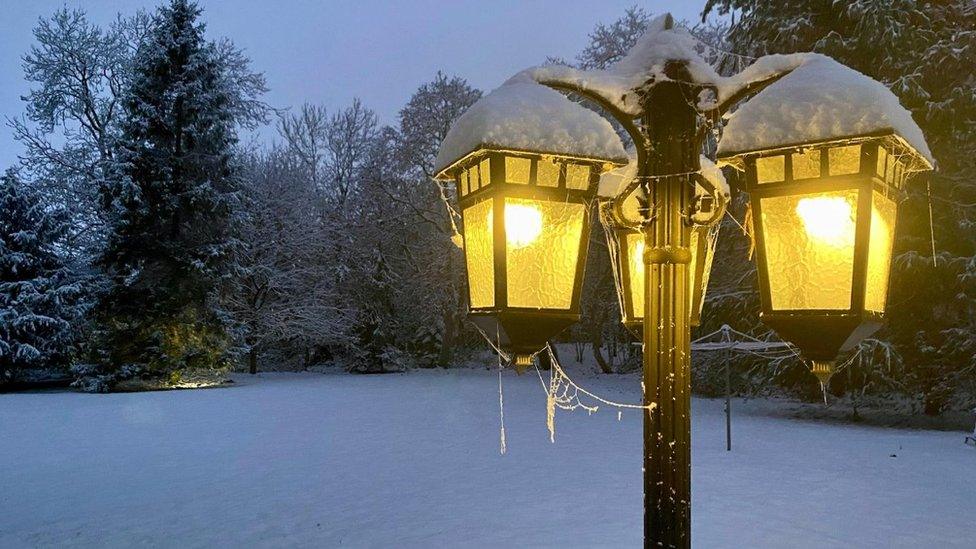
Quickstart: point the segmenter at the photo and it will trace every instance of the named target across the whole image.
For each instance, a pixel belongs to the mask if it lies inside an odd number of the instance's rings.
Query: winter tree
[[[69,213],[68,249],[81,264],[96,256],[104,240],[105,229],[99,205],[98,189],[107,162],[112,159],[114,142],[119,133],[122,94],[128,85],[130,61],[146,33],[150,23],[149,15],[141,11],[128,18],[119,17],[115,23],[104,29],[90,22],[83,10],[62,8],[49,17],[40,19],[34,30],[35,43],[23,58],[24,77],[33,86],[24,97],[25,111],[24,116],[7,120],[14,136],[24,147],[23,166],[50,200],[57,203]]]
[[[337,284],[338,262],[330,261],[331,243],[337,236],[321,214],[321,193],[303,160],[287,151],[274,149],[268,153],[253,157],[246,167],[241,188],[243,213],[236,233],[240,242],[236,267],[224,302],[240,331],[248,358],[248,370],[256,374],[260,354],[275,350],[287,354],[301,353],[306,367],[312,358],[312,351],[334,349],[352,342],[349,332],[350,317]]]
[[[29,370],[65,367],[73,349],[73,332],[70,326],[83,312],[78,300],[81,284],[65,265],[62,248],[68,229],[65,211],[45,205],[40,194],[21,181],[15,172],[8,171],[0,179],[0,384],[15,380]]]
[[[98,359],[110,372],[132,363],[154,375],[165,375],[186,368],[211,368],[226,365],[231,342],[225,319],[216,301],[236,254],[232,228],[238,209],[238,175],[232,154],[238,127],[253,121],[238,100],[243,97],[254,100],[263,87],[263,80],[256,75],[247,89],[235,87],[239,81],[231,77],[220,48],[206,41],[198,5],[188,0],[175,0],[158,10],[149,34],[140,46],[131,67],[130,84],[121,103],[124,113],[105,196],[111,222],[108,243],[99,261],[109,273],[111,284],[98,306],[102,354]]]

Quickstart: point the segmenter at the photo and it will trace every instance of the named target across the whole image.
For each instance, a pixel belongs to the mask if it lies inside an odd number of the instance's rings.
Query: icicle
[[[498,369],[498,388],[499,400],[500,422],[500,454],[502,455],[506,454],[507,449],[506,444],[506,436],[504,420],[504,404],[503,399],[502,376],[502,370]]]
[[[937,267],[937,259],[934,232],[934,227],[931,194],[931,188],[930,181],[927,179],[927,192],[928,210],[931,246],[933,267]]]
[[[618,422],[621,421],[622,415],[622,411],[619,411],[618,409],[617,418]]]

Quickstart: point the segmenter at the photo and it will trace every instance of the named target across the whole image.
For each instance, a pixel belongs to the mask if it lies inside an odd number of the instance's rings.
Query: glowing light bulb
[[[796,211],[801,220],[808,235],[812,238],[833,246],[842,247],[853,245],[855,228],[852,205],[843,197],[822,196],[800,199],[797,204]]]
[[[507,243],[511,248],[521,248],[533,244],[539,237],[542,231],[543,223],[543,216],[541,210],[535,206],[520,204],[505,204],[505,223]]]

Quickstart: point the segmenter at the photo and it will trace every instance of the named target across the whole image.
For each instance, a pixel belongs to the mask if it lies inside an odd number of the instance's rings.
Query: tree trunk
[[[248,355],[249,373],[253,375],[257,373],[257,355],[256,348],[252,346],[249,351]]]
[[[598,330],[596,330],[591,343],[593,355],[602,373],[608,374],[613,373],[613,368],[604,357],[602,351],[603,342],[602,339],[602,333]]]

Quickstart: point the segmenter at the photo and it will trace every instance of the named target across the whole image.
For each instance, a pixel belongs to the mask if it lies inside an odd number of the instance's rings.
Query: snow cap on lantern
[[[518,75],[471,106],[451,127],[435,160],[436,179],[455,182],[462,218],[470,318],[520,369],[525,367],[548,340],[579,318],[579,305],[590,224],[590,207],[600,174],[626,162],[624,148],[610,124],[596,114],[522,75]]]
[[[744,189],[750,196],[755,234],[763,321],[799,347],[822,382],[829,378],[834,360],[880,327],[885,310],[898,198],[910,173],[932,169],[934,162],[921,131],[897,99],[885,86],[828,58],[813,54],[801,54],[797,68],[760,92],[731,115],[718,149],[720,161],[746,173]]]

